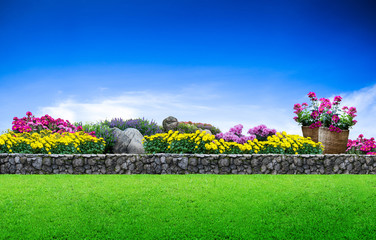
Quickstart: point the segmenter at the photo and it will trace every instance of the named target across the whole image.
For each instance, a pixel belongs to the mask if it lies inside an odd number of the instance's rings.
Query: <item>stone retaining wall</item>
[[[340,155],[280,155],[270,154],[244,155],[240,154],[236,155],[177,154],[155,154],[151,155],[145,154],[115,154],[59,155],[29,154],[0,154],[0,174],[376,174],[376,156],[362,156],[344,154]]]

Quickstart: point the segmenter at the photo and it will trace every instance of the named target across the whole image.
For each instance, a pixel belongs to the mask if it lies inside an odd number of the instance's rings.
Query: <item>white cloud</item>
[[[376,126],[375,128],[376,122],[376,83],[372,86],[368,87],[349,93],[340,94],[343,98],[343,102],[340,106],[351,106],[356,107],[358,112],[355,119],[359,122],[350,130],[350,138],[354,139],[360,134],[362,134],[368,138],[372,137],[376,137]]]
[[[105,98],[95,100],[85,103],[80,102],[71,98],[54,105],[50,106],[41,107],[37,115],[41,115],[48,114],[54,117],[60,117],[72,121],[95,122],[99,120],[109,119],[117,117],[121,117],[124,119],[143,117],[154,120],[161,124],[163,119],[171,115],[176,117],[181,121],[188,121],[210,123],[224,131],[240,123],[244,126],[244,133],[250,128],[260,124],[264,124],[280,131],[284,130],[290,133],[299,134],[301,130],[292,119],[291,111],[278,107],[272,107],[266,108],[262,105],[248,104],[238,104],[221,98],[221,96],[214,93],[209,90],[199,90],[192,88],[187,88],[175,94],[167,93],[145,91],[139,92],[126,92],[119,96]]]
[[[209,123],[220,128],[223,131],[227,131],[235,125],[240,124],[244,126],[243,132],[245,132],[250,128],[262,124],[264,124],[279,131],[285,131],[291,134],[301,134],[301,129],[293,119],[292,106],[284,106],[275,105],[271,106],[263,102],[259,102],[253,101],[253,104],[241,104],[227,99],[230,95],[215,94],[213,90],[207,90],[206,88],[199,90],[191,87],[175,93],[162,92],[158,91],[126,92],[119,96],[115,96],[98,99],[91,99],[87,102],[83,103],[77,100],[71,98],[54,105],[40,108],[39,115],[49,114],[54,117],[60,117],[72,121],[95,122],[99,120],[110,119],[116,117],[121,117],[124,119],[143,117],[157,121],[158,125],[162,123],[163,119],[171,115],[176,117],[181,121],[188,121]],[[361,133],[368,137],[376,137],[375,118],[376,120],[376,84],[373,86],[352,92],[339,94],[343,97],[342,106],[355,106],[358,110],[358,124],[353,127],[350,132],[350,138],[354,139]]]

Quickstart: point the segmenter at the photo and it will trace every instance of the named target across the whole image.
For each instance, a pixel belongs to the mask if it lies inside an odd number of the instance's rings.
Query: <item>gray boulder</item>
[[[213,135],[212,134],[212,132],[211,131],[207,129],[203,129],[199,128],[199,129],[201,132],[205,131],[206,133],[207,134]]]
[[[123,131],[117,128],[114,128],[115,145],[114,144],[113,151],[115,153],[126,153],[137,154],[141,154],[145,153],[142,143],[143,136],[137,129],[133,128],[128,128]]]
[[[170,130],[175,131],[177,128],[179,123],[177,119],[178,118],[172,117],[174,116],[170,116],[165,119],[164,118],[162,125],[163,123],[163,128],[165,132],[168,132]]]

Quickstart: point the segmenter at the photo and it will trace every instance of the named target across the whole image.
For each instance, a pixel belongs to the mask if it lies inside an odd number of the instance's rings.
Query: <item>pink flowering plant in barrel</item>
[[[310,106],[306,103],[300,104],[298,103],[294,105],[294,112],[297,116],[294,117],[294,120],[303,126],[309,126],[310,128],[327,127],[330,131],[335,132],[340,132],[343,130],[347,130],[357,123],[354,119],[356,116],[357,111],[355,107],[350,107],[345,106],[342,108],[340,108],[340,103],[342,100],[342,96],[335,96],[333,102],[329,101],[331,99],[321,98],[318,101],[316,94],[313,92],[309,92],[308,95],[310,99]]]
[[[330,101],[330,99],[322,98],[320,99],[321,103],[318,109],[320,116],[320,120],[323,126],[329,128],[330,131],[335,132],[342,132],[342,130],[348,130],[358,122],[354,119],[357,115],[356,116],[357,111],[355,107],[350,107],[345,106],[340,109],[340,103],[342,100],[342,96],[335,96],[333,102]]]
[[[359,154],[376,155],[376,143],[374,138],[373,137],[369,139],[365,138],[364,138],[363,134],[360,134],[356,140],[352,140],[350,139],[348,140],[346,153],[351,154]]]
[[[317,128],[322,126],[322,122],[320,121],[321,113],[317,110],[319,110],[319,103],[316,95],[314,92],[310,92],[309,91],[308,96],[310,100],[310,104],[304,103],[300,104],[298,103],[294,105],[294,112],[297,116],[294,117],[294,120],[303,126],[308,126],[313,129],[313,128]]]

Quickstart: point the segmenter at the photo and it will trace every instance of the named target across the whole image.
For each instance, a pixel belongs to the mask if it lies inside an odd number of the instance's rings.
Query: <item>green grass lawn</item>
[[[0,239],[89,239],[98,238],[105,239],[134,238],[171,239],[230,239],[237,238],[246,239],[250,238],[307,239],[374,239],[376,231],[376,176],[367,175],[145,175],[0,175]]]

